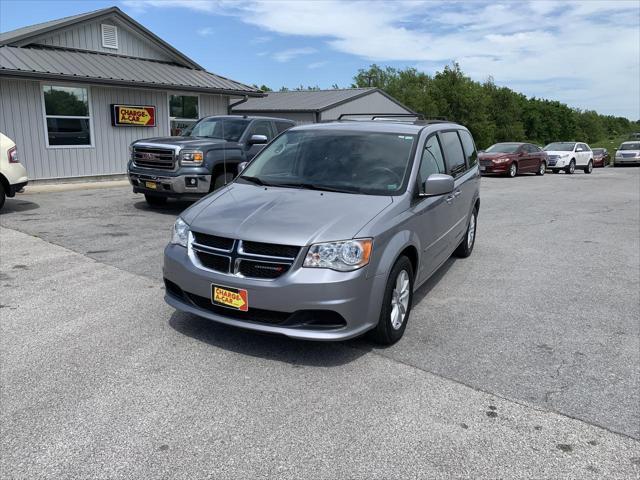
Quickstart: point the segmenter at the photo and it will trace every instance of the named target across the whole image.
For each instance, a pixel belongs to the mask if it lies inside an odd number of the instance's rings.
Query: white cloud
[[[317,62],[313,62],[307,65],[307,68],[310,69],[317,69],[327,65],[330,62],[326,61],[319,61]]]
[[[289,61],[297,57],[312,54],[316,52],[315,48],[305,47],[297,48],[288,49],[278,52],[274,53],[272,56],[277,62],[284,63]]]
[[[213,35],[215,33],[214,32],[213,28],[209,27],[205,27],[197,30],[196,29],[196,33],[200,36],[204,36],[204,37]]]
[[[239,3],[222,0],[128,0],[129,4],[157,7],[179,6],[218,15],[235,15],[240,20],[272,33],[302,37],[314,37],[334,50],[359,57],[368,62],[400,62],[420,67],[430,72],[452,61],[458,61],[465,72],[480,81],[492,75],[498,84],[509,86],[526,94],[557,99],[577,107],[627,116],[633,119],[640,118],[640,28],[640,4],[636,1],[585,1],[579,2],[539,1],[517,2],[371,1],[367,2],[330,0],[320,1],[253,0]],[[281,63],[305,53],[308,48],[291,48],[273,56]]]

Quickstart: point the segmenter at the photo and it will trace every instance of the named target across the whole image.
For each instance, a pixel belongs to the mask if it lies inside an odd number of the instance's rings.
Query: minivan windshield
[[[485,150],[488,153],[513,153],[517,151],[521,145],[517,143],[499,143],[491,146]]]
[[[557,142],[546,145],[544,148],[545,151],[573,151],[575,144],[575,142]]]
[[[408,175],[411,154],[416,135],[387,133],[321,130],[295,130],[284,133],[262,151],[249,165],[238,179],[239,182],[275,186],[378,195],[390,195],[397,194],[403,189],[405,176]]]
[[[620,146],[619,150],[640,150],[640,143],[624,143]]]
[[[251,120],[240,118],[204,118],[199,121],[191,128],[183,132],[182,136],[217,138],[232,142],[239,141],[246,128],[249,124]]]

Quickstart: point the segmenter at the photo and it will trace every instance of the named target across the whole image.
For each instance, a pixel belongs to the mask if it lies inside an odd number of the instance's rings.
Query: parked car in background
[[[630,141],[622,143],[616,152],[614,159],[614,166],[631,165],[636,165],[640,164],[640,141]]]
[[[14,197],[16,192],[20,191],[27,185],[28,181],[27,172],[23,165],[19,163],[18,151],[15,142],[0,132],[0,210],[4,205],[6,197]]]
[[[463,258],[471,255],[474,246],[478,213],[480,177],[473,138],[465,127],[447,122],[352,121],[296,126],[273,141],[230,184],[183,212],[176,222],[164,259],[165,300],[175,308],[226,324],[303,339],[324,340],[345,340],[371,331],[378,342],[391,345],[402,337],[409,319],[414,290],[429,279],[453,253]]]
[[[558,173],[560,170],[564,170],[566,174],[573,174],[578,167],[588,174],[592,172],[594,163],[593,158],[593,153],[589,146],[585,143],[577,142],[553,142],[544,147],[544,151],[548,154],[548,166],[554,173]]]
[[[593,167],[605,167],[610,161],[610,156],[607,149],[603,148],[592,148],[593,156]]]
[[[513,177],[520,173],[530,172],[539,175],[544,175],[547,167],[547,154],[539,147],[530,143],[512,142],[507,142],[503,143],[497,143],[491,146],[484,151],[479,153],[480,167],[481,174],[501,174]]]
[[[191,127],[182,132],[182,136],[149,138],[136,141],[130,145],[130,158],[128,164],[128,174],[134,193],[143,193],[147,202],[151,205],[164,204],[168,198],[197,199],[229,183],[237,174],[239,164],[250,160],[269,142],[280,133],[294,126],[294,122],[283,119],[264,117],[230,116],[209,116],[201,119]]]

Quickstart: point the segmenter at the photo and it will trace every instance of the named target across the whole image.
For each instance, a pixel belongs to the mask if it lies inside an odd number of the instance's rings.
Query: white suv
[[[28,183],[28,179],[26,169],[18,161],[17,149],[15,143],[8,137],[0,132],[0,209],[3,207],[6,197],[12,197]]]
[[[568,174],[573,174],[576,168],[582,169],[585,173],[590,174],[593,169],[593,153],[590,147],[586,143],[574,142],[554,142],[544,147],[544,151],[548,153],[548,168],[557,174],[560,170],[564,170]]]

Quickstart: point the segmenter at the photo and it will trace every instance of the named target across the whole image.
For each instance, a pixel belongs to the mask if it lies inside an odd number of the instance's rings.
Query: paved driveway
[[[0,315],[2,319],[2,471],[10,476],[147,477],[165,476],[235,478],[266,476],[333,478],[349,476],[386,478],[415,476],[568,477],[637,475],[640,468],[639,290],[640,169],[595,170],[593,174],[484,178],[477,248],[468,260],[451,260],[416,295],[416,304],[403,341],[383,350],[362,339],[339,344],[306,343],[229,328],[174,311],[162,302],[161,259],[173,220],[187,204],[173,204],[155,212],[126,188],[21,195],[8,201],[0,218]]]

